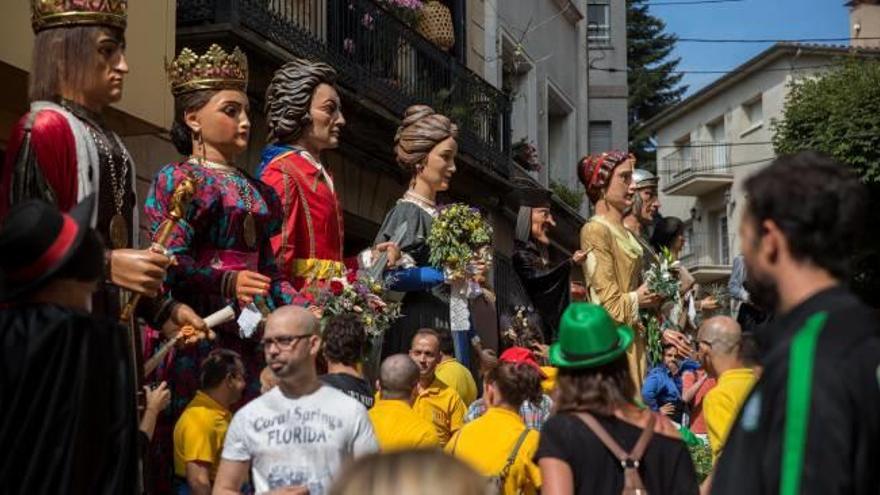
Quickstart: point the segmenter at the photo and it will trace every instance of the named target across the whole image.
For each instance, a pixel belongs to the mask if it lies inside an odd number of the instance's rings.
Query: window
[[[593,121],[589,122],[588,151],[591,154],[601,153],[612,149],[612,139],[611,122],[605,121]]]
[[[590,0],[587,6],[587,32],[588,46],[593,45],[600,45],[604,46],[610,44],[611,39],[610,14],[610,6],[607,0]]]
[[[743,105],[743,109],[746,117],[747,128],[756,127],[763,123],[763,116],[762,101],[760,96],[754,100]]]
[[[728,229],[728,217],[722,213],[718,217],[718,231],[719,253],[719,261],[721,265],[730,265],[730,251]]]

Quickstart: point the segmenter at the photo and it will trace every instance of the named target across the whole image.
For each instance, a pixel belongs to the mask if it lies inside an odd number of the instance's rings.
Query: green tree
[[[880,225],[880,61],[851,58],[819,77],[799,79],[791,82],[781,119],[772,122],[774,147],[777,154],[792,153],[803,150],[816,150],[831,155],[840,162],[852,168],[869,188],[870,204],[867,211],[869,227]],[[869,304],[880,308],[880,229],[867,228],[864,245],[857,251],[852,286]]]
[[[851,59],[844,62],[820,77],[798,79],[791,83],[781,118],[773,123],[773,142],[776,153],[783,154],[808,149],[821,151],[852,167],[866,183],[880,183],[880,62],[868,60]]]
[[[638,158],[640,166],[654,170],[655,155],[651,136],[641,128],[641,124],[679,101],[688,88],[680,83],[683,75],[676,71],[681,58],[670,58],[677,39],[676,35],[665,32],[665,22],[649,13],[649,4],[644,0],[627,0],[627,62],[629,94],[629,107],[628,116],[630,149]]]

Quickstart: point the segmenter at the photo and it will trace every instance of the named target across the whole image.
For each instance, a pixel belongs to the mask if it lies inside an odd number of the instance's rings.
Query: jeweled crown
[[[188,48],[184,48],[173,62],[167,64],[166,68],[171,85],[172,92],[175,96],[194,91],[210,89],[234,89],[246,92],[248,76],[248,65],[246,55],[237,47],[229,54],[216,44],[212,44],[206,52],[200,56]]]
[[[127,14],[128,0],[30,0],[32,13],[32,27],[35,33],[51,28],[68,26],[89,25],[106,26],[125,30],[127,23]]]

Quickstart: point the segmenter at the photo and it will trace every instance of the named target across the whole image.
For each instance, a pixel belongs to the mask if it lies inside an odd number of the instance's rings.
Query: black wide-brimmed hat
[[[552,191],[546,189],[527,179],[521,178],[515,178],[512,180],[514,188],[508,196],[508,200],[512,203],[515,208],[522,207],[528,207],[535,208],[551,206]]]
[[[41,200],[28,200],[14,206],[9,212],[0,229],[0,301],[8,301],[20,295],[38,288],[63,267],[81,244],[89,228],[94,204],[94,195],[90,195],[78,204],[68,213],[62,213],[54,206]]]

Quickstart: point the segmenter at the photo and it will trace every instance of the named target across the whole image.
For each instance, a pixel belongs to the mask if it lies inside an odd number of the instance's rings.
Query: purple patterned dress
[[[204,317],[230,304],[238,310],[238,302],[224,294],[223,287],[230,282],[229,276],[235,271],[246,270],[256,271],[273,279],[266,302],[270,308],[286,304],[307,304],[277,268],[270,241],[271,237],[281,230],[281,205],[273,189],[243,172],[222,170],[185,162],[168,164],[159,171],[152,184],[146,200],[145,209],[151,232],[155,234],[166,217],[175,186],[188,175],[196,180],[196,191],[183,219],[173,229],[166,245],[177,263],[169,267],[165,287],[176,300],[187,304]],[[175,350],[157,370],[154,379],[167,381],[172,394],[171,405],[160,418],[154,439],[154,473],[162,479],[173,469],[171,440],[174,424],[199,387],[200,363],[212,349],[219,347],[233,350],[241,354],[247,375],[247,385],[242,404],[259,395],[259,373],[265,364],[257,334],[245,339],[240,335],[237,323],[231,322],[214,329],[217,335],[214,341],[205,340],[194,346]],[[256,238],[252,246],[248,245],[245,224],[248,211],[252,215]],[[156,493],[167,493],[163,489],[171,477],[161,480],[157,478]]]

